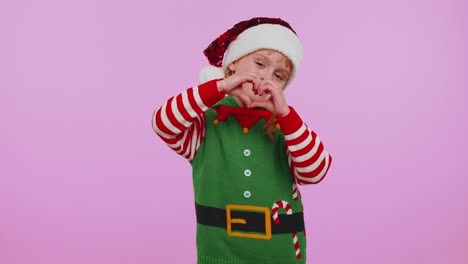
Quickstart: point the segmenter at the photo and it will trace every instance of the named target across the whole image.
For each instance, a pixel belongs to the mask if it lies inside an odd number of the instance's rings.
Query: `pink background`
[[[305,58],[297,77],[286,93],[289,102],[321,137],[335,161],[324,182],[302,188],[307,220],[309,263],[468,263],[467,147],[468,26],[466,1],[430,0],[379,0],[253,1],[112,1],[108,0],[64,1],[55,0],[31,1],[0,1],[0,264],[45,263],[195,263],[195,222],[190,165],[156,138],[151,126],[151,114],[165,99],[197,83],[199,69],[207,63],[201,51],[215,38],[238,21],[257,16],[283,17],[296,29],[305,46]]]

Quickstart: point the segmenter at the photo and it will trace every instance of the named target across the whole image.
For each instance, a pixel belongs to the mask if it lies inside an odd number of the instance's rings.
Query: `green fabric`
[[[195,200],[198,204],[225,209],[227,204],[247,205],[267,207],[271,209],[274,203],[279,200],[285,200],[290,204],[293,213],[302,211],[302,204],[299,196],[298,201],[293,201],[292,190],[294,179],[289,168],[285,146],[284,137],[279,129],[275,133],[274,143],[264,134],[263,127],[266,121],[262,119],[249,129],[249,133],[243,134],[241,125],[231,116],[225,121],[221,121],[216,125],[212,123],[218,113],[210,108],[206,113],[206,136],[199,148],[196,156],[192,163]],[[268,240],[229,236],[225,229],[197,224],[197,239],[198,263],[224,263],[229,264],[246,263],[305,263],[306,255],[306,242],[303,232],[297,233],[300,246],[302,259],[296,260],[292,234],[275,234]],[[233,98],[228,96],[217,104],[233,106],[239,106]],[[251,191],[251,198],[244,198],[244,191]],[[251,176],[247,177],[243,174],[246,169],[251,170]],[[250,150],[250,156],[244,156],[244,149]],[[284,209],[279,209],[280,215],[285,213]]]

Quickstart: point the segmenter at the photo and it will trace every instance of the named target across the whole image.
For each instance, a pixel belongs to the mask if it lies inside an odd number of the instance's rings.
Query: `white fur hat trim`
[[[223,69],[215,66],[209,65],[201,69],[199,76],[199,80],[200,84],[204,83],[211,80],[225,78]]]

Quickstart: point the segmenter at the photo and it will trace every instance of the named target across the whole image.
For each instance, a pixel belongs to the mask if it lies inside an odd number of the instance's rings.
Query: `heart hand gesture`
[[[283,87],[270,80],[261,80],[255,73],[236,73],[222,80],[219,80],[217,84],[219,91],[230,95],[237,99],[242,107],[252,108],[257,107],[263,107],[275,114],[281,116],[287,115],[290,111],[282,90]],[[266,97],[263,95],[270,95]]]
[[[253,90],[256,95],[262,96],[265,94],[271,95],[265,100],[260,100],[252,101],[249,107],[262,107],[267,109],[271,112],[279,116],[284,116],[288,114],[290,110],[285,97],[283,91],[281,87],[270,80],[262,80],[259,84],[257,90],[254,86]]]

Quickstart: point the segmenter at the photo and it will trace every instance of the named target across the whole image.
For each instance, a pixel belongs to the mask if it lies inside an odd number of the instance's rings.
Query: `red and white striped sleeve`
[[[332,158],[324,148],[323,144],[317,134],[309,129],[296,112],[294,108],[290,107],[290,113],[283,117],[277,117],[277,120],[284,134],[287,150],[289,164],[298,184],[304,185],[309,184],[314,184],[318,183],[325,177],[332,162]]]
[[[153,129],[157,134],[170,148],[190,161],[194,159],[197,150],[205,136],[205,111],[220,100],[224,98],[224,94],[220,93],[217,86],[217,79],[194,87],[190,88],[166,101],[162,106],[153,113],[152,122]]]

